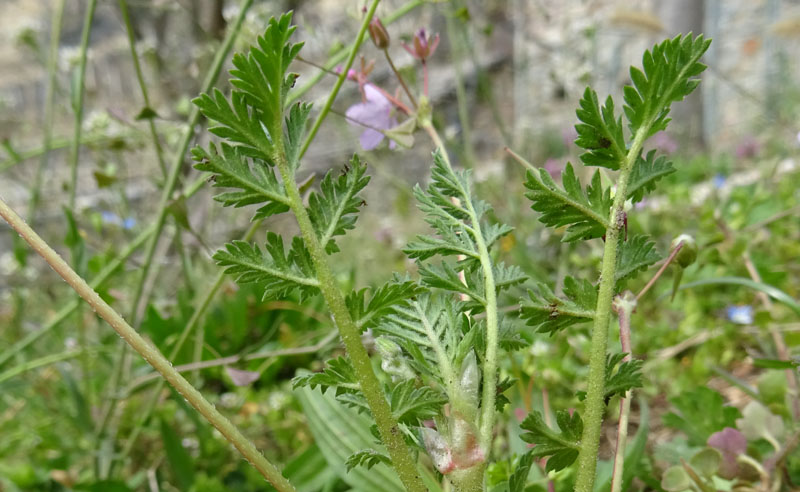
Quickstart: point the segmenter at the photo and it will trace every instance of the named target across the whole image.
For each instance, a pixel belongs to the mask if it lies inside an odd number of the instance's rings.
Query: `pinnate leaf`
[[[529,290],[530,302],[522,301],[520,315],[525,320],[527,325],[535,327],[538,332],[552,334],[569,326],[592,320],[594,317],[597,300],[597,289],[589,282],[585,280],[578,280],[568,276],[564,282],[564,298],[559,297],[545,284],[541,283],[537,284],[536,290]]]
[[[633,277],[662,259],[655,248],[655,244],[648,236],[642,235],[638,235],[622,243],[618,256],[615,276],[619,288],[623,282]]]
[[[549,428],[538,411],[534,411],[521,423],[521,427],[524,432],[520,436],[522,440],[536,445],[530,452],[534,458],[548,457],[546,471],[558,471],[571,465],[578,456],[579,440],[583,431],[583,422],[577,411],[571,415],[565,411],[558,411],[555,416],[561,432]]]
[[[581,123],[575,126],[578,136],[575,142],[580,148],[587,150],[579,157],[587,165],[605,167],[614,170],[618,170],[626,157],[626,148],[621,118],[614,115],[614,103],[610,96],[606,99],[606,103],[601,108],[595,91],[587,87],[580,102],[580,108],[575,112]]]
[[[379,463],[383,463],[387,465],[391,465],[391,460],[388,456],[373,449],[364,449],[357,452],[348,457],[345,463],[346,469],[348,472],[354,468],[359,466],[363,466],[368,470]]]
[[[694,38],[690,34],[677,36],[659,43],[643,54],[642,69],[631,67],[630,72],[632,85],[624,88],[625,112],[632,133],[636,133],[640,128],[645,127],[647,137],[665,129],[669,121],[668,115],[670,110],[671,103],[680,101],[694,90],[699,83],[695,77],[704,71],[706,66],[699,61],[711,42],[700,35]]]
[[[280,297],[296,290],[302,295],[309,295],[318,288],[319,283],[315,276],[309,253],[305,248],[300,238],[294,238],[290,251],[286,253],[282,238],[273,232],[268,232],[265,251],[253,244],[243,241],[234,241],[225,245],[225,249],[219,250],[213,257],[217,264],[225,268],[225,272],[235,276],[238,283],[258,283],[264,287],[264,299]]]
[[[324,392],[331,387],[335,388],[337,397],[343,393],[353,393],[359,391],[360,387],[353,368],[349,361],[343,357],[339,357],[326,362],[326,367],[322,372],[305,374],[295,377],[292,381],[293,389],[308,386],[313,389],[319,386],[322,392]]]
[[[241,207],[256,204],[261,205],[254,216],[254,220],[268,217],[272,215],[289,211],[289,201],[271,166],[262,160],[249,158],[242,154],[241,149],[222,142],[219,151],[214,144],[210,145],[208,150],[197,147],[192,150],[193,158],[198,163],[194,166],[199,170],[213,173],[214,187],[234,188],[238,191],[228,191],[217,195],[213,198],[226,206]]]
[[[308,210],[309,216],[320,241],[328,253],[339,252],[338,247],[332,238],[341,235],[354,228],[358,211],[364,200],[357,194],[369,183],[369,177],[365,175],[366,165],[360,162],[359,158],[354,155],[348,167],[336,178],[334,171],[329,171],[321,182],[319,191],[310,194]]]
[[[530,191],[525,195],[533,202],[532,209],[541,213],[539,220],[550,227],[567,226],[567,230],[562,240],[566,242],[600,237],[604,235],[609,224],[608,219],[612,201],[609,191],[602,188],[599,171],[595,173],[591,183],[584,194],[580,181],[575,175],[572,165],[568,163],[562,177],[563,189],[559,188],[546,170],[528,171],[525,185]]]
[[[651,150],[645,157],[639,156],[636,160],[630,176],[627,191],[627,196],[633,203],[637,203],[641,201],[646,193],[652,192],[655,188],[658,180],[676,171],[671,162],[664,156],[656,157],[656,150]]]

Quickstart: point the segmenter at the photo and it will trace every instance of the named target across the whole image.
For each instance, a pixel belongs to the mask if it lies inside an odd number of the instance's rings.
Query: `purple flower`
[[[565,167],[564,162],[559,159],[553,158],[548,158],[542,166],[553,178],[557,178],[561,173]]]
[[[677,143],[670,135],[663,131],[659,131],[651,138],[650,142],[654,148],[661,151],[665,153],[672,153],[676,151],[678,147]]]
[[[738,456],[745,453],[747,448],[747,440],[741,432],[733,428],[727,427],[721,431],[715,433],[710,436],[707,442],[709,446],[718,450],[722,455],[722,461],[720,465],[719,473],[720,477],[730,480],[736,477],[740,474],[740,468],[737,459]]]
[[[578,137],[577,131],[574,126],[570,126],[563,129],[561,133],[562,141],[565,148],[569,149],[574,143],[574,142]]]
[[[247,386],[259,379],[260,373],[252,371],[241,370],[226,366],[225,369],[235,386]]]
[[[740,144],[736,147],[736,156],[741,159],[745,159],[755,157],[758,153],[760,149],[760,145],[756,139],[751,136],[747,136],[742,139]]]
[[[371,150],[377,147],[384,138],[382,131],[390,129],[397,125],[397,120],[392,114],[393,105],[381,91],[372,84],[366,83],[363,89],[364,101],[356,104],[347,109],[346,116],[350,124],[366,127],[360,136],[360,144],[364,150]],[[389,147],[394,149],[396,144],[390,140]]]
[[[439,43],[440,39],[438,33],[432,37],[428,36],[424,28],[420,28],[415,35],[413,39],[413,47],[410,47],[404,43],[401,43],[405,50],[415,58],[425,63],[428,58],[433,55]]]

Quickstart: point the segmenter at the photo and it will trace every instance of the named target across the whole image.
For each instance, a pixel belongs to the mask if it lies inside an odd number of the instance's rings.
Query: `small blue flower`
[[[134,228],[136,224],[136,220],[132,217],[127,217],[122,223],[122,227],[127,230],[130,230]]]
[[[753,307],[749,305],[734,305],[726,307],[726,316],[728,320],[736,324],[749,325],[753,323],[754,319]]]
[[[119,225],[122,221],[118,215],[110,211],[102,211],[101,214],[102,221],[107,224]]]
[[[719,173],[714,176],[712,182],[715,189],[719,189],[723,187],[726,181],[726,176],[720,173]]]

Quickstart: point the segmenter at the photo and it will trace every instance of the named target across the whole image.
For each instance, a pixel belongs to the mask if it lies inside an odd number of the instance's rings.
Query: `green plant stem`
[[[382,50],[389,66],[404,90],[412,105],[415,109],[417,106],[417,102],[402,76],[399,71],[394,64],[392,59],[389,53],[388,48]]]
[[[75,298],[58,311],[52,319],[40,329],[31,333],[0,354],[0,367],[10,359],[14,357],[43,336],[49,333],[74,312],[80,306],[80,299]],[[98,275],[91,280],[90,285],[93,289],[101,287],[137,249],[141,247],[145,242],[153,233],[155,229],[153,224],[140,233],[118,256],[107,265],[103,269]]]
[[[464,205],[469,213],[473,235],[480,257],[480,261],[484,279],[484,286],[486,305],[486,351],[483,363],[483,377],[479,434],[479,443],[487,458],[490,454],[496,413],[495,407],[497,376],[497,357],[499,341],[499,328],[496,289],[491,258],[486,244],[483,238],[479,221],[471,201],[467,201]],[[444,143],[433,125],[430,117],[423,114],[420,120],[420,125],[430,136],[434,144],[440,151],[447,166],[452,168]],[[483,490],[483,474],[485,463],[481,466],[475,467],[479,470],[464,477],[464,481],[460,486],[460,490]]]
[[[122,17],[126,27],[126,32],[132,60],[140,89],[144,103],[145,109],[149,109],[154,111],[151,105],[146,83],[145,83],[136,47],[133,26],[131,21],[127,4],[127,0],[118,0],[119,5]],[[167,172],[163,151],[156,129],[153,117],[147,117],[151,138],[152,138],[157,159],[159,165],[163,176],[166,176]]]
[[[170,168],[169,174],[163,188],[155,221],[154,235],[149,239],[145,251],[145,256],[131,308],[131,323],[135,328],[139,323],[139,307],[144,299],[145,286],[149,277],[157,245],[165,224],[174,191],[182,168],[185,161],[185,156],[195,133],[195,127],[200,120],[201,114],[198,107],[194,106],[189,116],[187,124]],[[202,85],[202,92],[209,92],[215,84],[227,56],[240,29],[253,0],[243,0],[240,6],[239,14],[229,30],[223,42],[217,51]],[[123,346],[116,360],[111,388],[112,396],[117,392],[120,381],[119,375],[125,365],[127,350],[127,346]],[[104,416],[98,429],[98,435],[102,435],[109,421],[117,400],[113,397],[104,412]]]
[[[628,423],[633,389],[630,389],[620,402],[620,413],[614,462],[611,483],[611,492],[621,492],[622,483],[624,479],[624,471],[625,451],[628,434]],[[623,363],[632,360],[631,326],[632,314],[636,308],[638,298],[633,295],[629,290],[614,299],[613,307],[618,316],[620,331],[620,339],[622,352],[626,354],[623,359]]]
[[[463,73],[462,62],[464,55],[464,46],[468,46],[467,33],[462,30],[457,28],[455,24],[455,7],[446,17],[446,23],[448,38],[452,47],[452,60],[455,76],[455,85],[458,115],[461,128],[461,138],[465,160],[469,168],[474,167],[475,159],[471,134],[470,119],[466,90]],[[461,39],[456,38],[460,35]]]
[[[217,275],[214,281],[202,297],[192,315],[184,327],[178,339],[169,354],[169,360],[174,361],[184,345],[186,341],[200,324],[200,320],[203,318],[213,299],[225,280],[225,273],[221,270]],[[141,432],[148,422],[157,404],[164,387],[165,382],[161,379],[152,392],[148,401],[145,405],[140,418],[131,432],[124,447],[115,461],[123,461],[131,452]],[[262,223],[262,219],[253,222],[241,240],[250,241]]]
[[[73,136],[69,156],[70,178],[68,190],[68,208],[74,212],[77,186],[79,154],[83,120],[85,88],[85,77],[88,49],[93,20],[98,0],[89,0],[87,8],[81,38],[80,51],[76,85],[72,89],[72,104],[74,113]]]
[[[171,364],[155,347],[151,345],[112,308],[42,239],[0,198],[0,214],[23,238],[96,312],[102,318],[137,352],[156,370],[199,412],[280,492],[292,492],[296,490],[273,464],[268,461],[247,438],[196,389],[173,368]]]
[[[341,49],[329,58],[323,69],[309,78],[309,80],[288,94],[286,102],[287,106],[294,102],[319,82],[325,74],[331,71],[348,56],[348,53],[352,52],[355,42]],[[421,5],[427,3],[427,0],[411,0],[380,20],[387,26],[393,23]],[[368,21],[372,19],[367,17]],[[346,71],[343,71],[346,75]]]
[[[347,74],[355,59],[363,42],[370,22],[380,1],[381,0],[373,0],[363,20],[344,67],[339,74],[334,86],[319,115],[309,131],[299,154],[300,158],[302,158],[315,137],[321,125],[331,108],[336,96],[347,77]]]
[[[361,388],[377,426],[382,440],[388,451],[394,468],[403,484],[409,492],[424,492],[426,489],[417,471],[416,463],[407,447],[397,422],[394,418],[379,382],[375,374],[368,353],[362,344],[360,330],[351,317],[342,293],[336,282],[324,249],[317,236],[305,207],[292,170],[287,161],[284,144],[280,138],[273,145],[273,160],[276,164],[306,247],[311,257],[319,283],[320,290],[331,312],[353,366]],[[369,21],[379,0],[374,0],[362,26],[353,49],[357,50],[363,38]],[[284,133],[279,119],[277,128],[271,128],[270,134],[280,136]],[[269,154],[269,149],[263,149]],[[307,138],[306,143],[311,141]]]
[[[28,210],[29,221],[35,221],[40,198],[43,171],[47,166],[52,138],[52,134],[54,111],[54,98],[56,86],[56,81],[58,57],[58,49],[60,40],[65,0],[59,0],[56,5],[51,22],[51,29],[49,50],[47,66],[48,79],[45,97],[44,114],[42,129],[43,138],[42,143],[42,152],[34,174]]]
[[[39,358],[28,360],[1,373],[0,374],[0,384],[25,372],[52,364],[58,362],[83,356],[85,354],[91,354],[100,350],[95,349],[81,348],[49,355]]]
[[[617,181],[615,195],[608,220],[610,225],[606,230],[605,244],[601,270],[598,297],[592,331],[587,392],[585,403],[584,428],[578,459],[578,467],[575,485],[575,492],[592,492],[595,476],[602,422],[605,409],[604,397],[605,389],[605,367],[612,299],[614,294],[618,250],[628,183],[633,166],[641,150],[649,129],[650,124],[643,124],[636,133],[624,161],[621,164]]]
[[[409,492],[422,492],[426,490],[416,469],[416,464],[406,445],[398,425],[394,418],[379,382],[375,374],[368,354],[361,341],[360,332],[349,313],[342,294],[334,278],[323,247],[319,242],[284,154],[282,141],[274,146],[277,150],[275,159],[300,230],[313,262],[320,285],[320,289],[330,309],[352,363],[361,388],[376,423],[382,439],[390,455],[394,469]]]

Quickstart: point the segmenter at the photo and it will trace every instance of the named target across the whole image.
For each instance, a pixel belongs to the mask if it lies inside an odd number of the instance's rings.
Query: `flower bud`
[[[478,396],[480,381],[480,373],[478,368],[477,361],[474,351],[471,350],[464,358],[461,365],[460,385],[461,393],[465,398],[467,403],[471,406],[477,408],[478,404]]]
[[[382,360],[381,367],[386,373],[390,375],[393,381],[401,381],[411,379],[415,377],[413,370],[409,366],[400,346],[389,338],[385,337],[378,337],[375,341],[376,348]]]
[[[369,33],[372,40],[376,47],[382,50],[384,50],[388,48],[390,44],[390,37],[388,32],[378,17],[373,17],[368,26]]]
[[[404,49],[415,58],[423,62],[424,63],[435,51],[438,45],[440,39],[438,34],[432,37],[428,36],[424,28],[420,28],[413,38],[413,46],[411,47],[402,42]]]
[[[677,248],[679,244],[683,243],[683,245],[675,258],[675,260],[681,268],[686,268],[696,261],[698,253],[698,247],[693,237],[686,234],[682,234],[673,240],[670,247],[670,251],[673,251]]]

